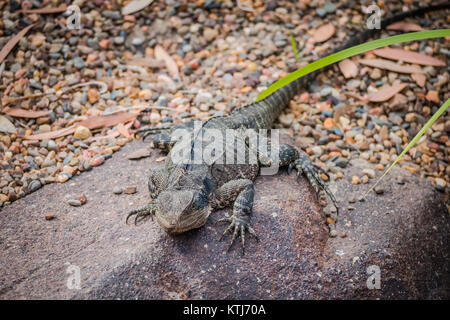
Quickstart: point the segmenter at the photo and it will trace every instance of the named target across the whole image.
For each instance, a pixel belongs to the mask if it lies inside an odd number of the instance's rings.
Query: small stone
[[[84,140],[87,139],[93,135],[89,129],[89,128],[82,126],[78,126],[75,131],[74,134],[74,138],[80,139]]]
[[[203,37],[208,41],[213,41],[218,35],[218,31],[214,29],[210,28],[205,28],[203,32]]]
[[[380,186],[376,186],[374,189],[375,193],[378,194],[383,194],[384,192],[384,188],[383,188]]]
[[[209,92],[201,91],[200,91],[195,98],[194,101],[195,104],[199,105],[203,103],[210,103],[213,97]]]
[[[397,176],[395,179],[396,183],[402,185],[406,184],[405,183],[405,180],[403,176]]]
[[[440,178],[435,178],[436,187],[441,187],[439,188],[445,189],[446,185],[446,181],[444,179]]]
[[[128,187],[127,187],[122,191],[126,194],[132,194],[136,193],[136,186],[130,186]]]
[[[113,193],[116,194],[121,194],[123,193],[123,189],[120,187],[117,186],[113,188]]]
[[[53,212],[49,212],[45,214],[45,220],[53,220],[56,216],[57,215]]]
[[[332,230],[329,232],[329,236],[334,238],[335,237],[339,234],[338,233],[336,230]]]
[[[327,118],[326,120],[325,118],[324,124],[324,128],[326,129],[330,129],[334,127],[335,125],[333,118]]]
[[[379,164],[376,165],[376,169],[381,171],[384,170],[384,165],[379,163]]]
[[[69,201],[68,199],[68,204],[72,206],[77,207],[81,206],[82,204],[79,200],[71,199]]]
[[[330,217],[326,218],[327,225],[328,224],[335,225],[336,224],[334,220],[331,218]]]
[[[348,162],[346,159],[342,158],[338,158],[335,162],[335,165],[341,168],[345,168],[347,166]]]
[[[51,131],[51,129],[50,125],[46,124],[41,125],[39,127],[39,131],[42,133],[46,133]]]
[[[372,169],[366,168],[368,169],[363,169],[362,172],[370,178],[372,179],[375,178],[375,171]]]
[[[89,103],[94,104],[98,102],[100,98],[100,96],[98,92],[95,88],[90,88],[88,92],[88,99]]]
[[[376,68],[370,73],[371,80],[372,79],[377,80],[377,79],[381,78],[382,74],[380,69]]]
[[[411,123],[416,121],[417,117],[418,116],[414,113],[407,113],[405,116],[405,121]]]
[[[87,199],[85,195],[83,194],[77,198],[78,202],[79,200],[81,204],[84,205],[87,201]]]
[[[355,196],[350,196],[349,201],[348,199],[349,203],[355,203],[356,201],[356,200]]]
[[[56,182],[61,183],[63,183],[69,180],[69,176],[66,174],[59,174],[56,178]]]
[[[342,232],[341,237],[342,238],[346,238],[347,237],[347,233],[346,232]]]
[[[360,182],[360,178],[357,176],[352,176],[352,183],[356,185],[358,185]]]
[[[361,179],[361,181],[363,184],[367,184],[369,180],[369,177],[367,175],[363,175]]]
[[[106,159],[102,156],[98,156],[94,158],[92,158],[89,162],[89,163],[91,166],[96,167],[102,164],[105,160]]]
[[[34,192],[41,188],[42,186],[41,182],[38,180],[34,180],[30,183],[29,188],[30,192]]]

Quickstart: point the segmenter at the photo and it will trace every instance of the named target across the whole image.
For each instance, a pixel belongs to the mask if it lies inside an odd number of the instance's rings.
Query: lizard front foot
[[[150,215],[153,219],[153,215],[155,214],[155,206],[153,202],[150,202],[150,203],[143,207],[139,209],[131,211],[128,215],[126,219],[126,224],[128,224],[128,220],[131,216],[135,215],[135,224],[136,226],[137,222],[141,220]]]
[[[299,158],[291,163],[290,164],[288,170],[288,174],[293,170],[291,169],[296,169],[298,178],[301,174],[305,174],[308,180],[313,187],[317,193],[322,189],[329,196],[333,203],[338,213],[338,207],[336,199],[320,176],[320,172],[328,176],[328,175],[323,169],[312,162],[311,161],[306,154],[300,153]]]
[[[219,220],[215,223],[230,223],[227,229],[223,233],[218,241],[221,241],[227,232],[232,233],[232,239],[227,251],[228,252],[231,248],[235,240],[239,233],[240,233],[242,248],[242,252],[244,255],[245,241],[245,231],[247,231],[253,236],[254,236],[257,241],[260,241],[254,230],[250,225],[249,220],[249,216],[245,215],[240,215],[234,214],[230,217],[226,217]]]

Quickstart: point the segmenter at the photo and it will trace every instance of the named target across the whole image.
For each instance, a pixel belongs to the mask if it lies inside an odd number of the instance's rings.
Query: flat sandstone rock
[[[179,236],[169,236],[154,222],[149,220],[137,226],[125,224],[126,213],[132,208],[145,204],[148,198],[147,183],[148,168],[155,166],[159,153],[154,151],[151,157],[132,162],[125,155],[146,145],[136,141],[127,145],[104,164],[65,183],[48,185],[2,209],[0,216],[0,299],[66,298],[180,299],[322,299],[413,298],[448,299],[450,278],[449,242],[450,226],[449,213],[440,196],[428,182],[395,167],[383,182],[384,194],[371,193],[364,202],[348,203],[348,199],[363,193],[371,185],[352,185],[351,175],[362,175],[362,169],[370,166],[366,163],[358,163],[348,166],[343,179],[331,185],[341,205],[336,238],[330,238],[317,198],[304,177],[297,183],[294,174],[289,177],[284,169],[279,175],[259,177],[256,182],[256,193],[252,223],[260,238],[260,242],[246,236],[246,254],[242,256],[239,242],[235,243],[229,253],[225,254],[230,238],[217,241],[226,226],[213,224],[228,210],[213,213],[206,226]],[[85,194],[89,201],[79,208],[67,205],[67,200]],[[137,193],[116,195],[112,189],[137,184]],[[395,176],[404,175],[406,184],[395,184]],[[45,220],[47,212],[55,213],[54,220]],[[376,289],[379,280],[380,289]]]

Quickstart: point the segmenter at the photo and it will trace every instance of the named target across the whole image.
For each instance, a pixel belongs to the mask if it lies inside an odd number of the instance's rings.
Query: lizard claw
[[[153,203],[149,203],[149,204],[142,208],[135,210],[131,211],[127,216],[126,220],[126,224],[128,224],[128,220],[131,216],[135,215],[135,220],[134,222],[136,226],[138,222],[138,221],[143,220],[145,217],[150,215],[152,218],[153,220],[153,216],[155,212],[155,209]]]
[[[231,248],[238,235],[240,235],[242,248],[242,252],[244,255],[245,241],[245,231],[248,231],[251,235],[255,237],[256,240],[259,241],[259,239],[256,233],[247,220],[245,216],[241,217],[234,215],[233,216],[224,218],[217,221],[216,223],[228,222],[230,223],[227,229],[226,228],[219,239],[220,242],[228,232],[232,233],[232,239],[227,251],[228,253]]]
[[[337,212],[339,210],[336,199],[329,189],[328,187],[320,176],[319,172],[323,173],[328,176],[328,175],[322,168],[315,164],[311,162],[307,156],[301,153],[300,157],[291,164],[293,168],[297,169],[297,176],[303,173],[305,174],[308,180],[318,194],[321,188],[329,196],[333,203],[336,208]]]

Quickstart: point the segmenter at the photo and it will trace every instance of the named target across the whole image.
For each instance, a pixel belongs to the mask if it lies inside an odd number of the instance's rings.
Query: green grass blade
[[[443,37],[450,36],[450,29],[442,29],[438,30],[432,30],[407,33],[390,37],[379,39],[355,46],[341,51],[320,59],[300,69],[295,71],[283,78],[273,84],[258,96],[257,101],[263,99],[282,87],[287,84],[305,75],[321,68],[359,54],[376,49],[387,46],[404,42]]]
[[[376,186],[382,179],[392,168],[403,156],[422,136],[441,115],[447,110],[450,105],[450,97],[438,110],[427,122],[424,126],[416,135],[406,147],[403,151],[395,160],[385,171],[382,176],[378,179],[374,186],[369,189],[364,195],[364,197],[372,190],[376,187]]]
[[[297,49],[296,42],[293,36],[294,35],[290,35],[292,47],[293,52],[297,63],[299,62],[298,50]]]

